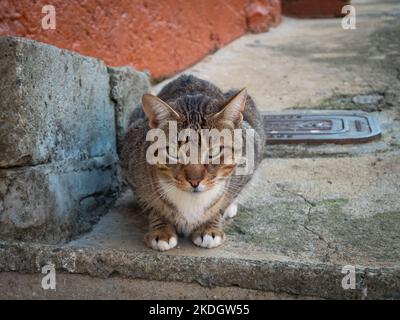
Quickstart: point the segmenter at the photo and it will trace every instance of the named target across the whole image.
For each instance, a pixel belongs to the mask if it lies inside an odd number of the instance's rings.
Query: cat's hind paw
[[[160,251],[164,251],[169,250],[177,246],[177,235],[174,233],[162,230],[154,230],[156,231],[151,231],[146,234],[144,239],[147,246],[152,248],[152,249]]]
[[[192,236],[192,240],[194,244],[200,247],[207,248],[213,248],[218,246],[222,244],[225,238],[225,235],[223,231],[218,230],[216,231],[195,232]]]

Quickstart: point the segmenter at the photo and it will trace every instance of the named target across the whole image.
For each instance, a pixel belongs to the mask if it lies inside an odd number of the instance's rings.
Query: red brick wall
[[[267,30],[270,25],[277,25],[280,21],[280,0],[274,0],[113,0],[0,0],[0,35],[17,35],[30,38],[103,59],[108,64],[113,66],[130,65],[140,70],[148,69],[155,78],[165,77],[190,66],[210,52],[224,45],[248,31],[258,32]],[[56,9],[56,30],[43,30],[41,26],[42,6],[52,4]]]

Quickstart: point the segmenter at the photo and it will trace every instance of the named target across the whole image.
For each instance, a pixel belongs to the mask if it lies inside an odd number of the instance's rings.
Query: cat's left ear
[[[181,117],[176,111],[165,102],[156,96],[147,93],[142,96],[142,101],[143,109],[146,115],[149,120],[149,126],[152,128],[156,128],[163,122],[170,120],[177,120]]]
[[[233,123],[236,128],[240,127],[243,118],[243,114],[245,107],[247,96],[247,92],[245,88],[241,90],[228,100],[222,108],[223,109],[216,114],[215,113],[215,117],[223,120],[227,120]]]

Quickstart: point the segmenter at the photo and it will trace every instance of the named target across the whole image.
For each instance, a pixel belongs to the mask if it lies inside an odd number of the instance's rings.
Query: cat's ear
[[[180,117],[178,113],[171,107],[166,103],[159,98],[151,94],[144,94],[142,97],[142,101],[143,109],[145,113],[149,120],[149,126],[152,128],[156,128],[161,122],[169,120],[178,120]]]
[[[240,127],[241,122],[243,118],[243,114],[245,107],[247,96],[247,92],[245,88],[237,93],[226,102],[222,108],[223,109],[216,114],[215,113],[215,117],[220,119],[229,121],[233,123],[236,127]]]

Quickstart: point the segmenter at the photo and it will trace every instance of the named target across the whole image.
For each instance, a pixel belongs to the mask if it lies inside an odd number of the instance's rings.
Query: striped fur
[[[261,118],[251,98],[241,91],[233,90],[225,94],[215,86],[208,82],[195,77],[184,75],[166,85],[157,96],[161,101],[148,95],[143,100],[145,110],[135,110],[130,127],[126,135],[121,156],[121,164],[123,175],[136,194],[149,218],[149,231],[145,237],[145,244],[152,248],[163,251],[175,247],[177,243],[177,233],[190,236],[195,244],[201,247],[210,248],[220,245],[226,237],[222,229],[225,210],[232,204],[239,193],[250,179],[252,175],[244,176],[234,175],[235,165],[184,165],[180,164],[170,165],[149,165],[146,160],[146,151],[150,143],[145,140],[147,131],[153,126],[167,131],[168,120],[177,120],[178,130],[189,128],[197,130],[202,129],[215,129],[254,128],[256,133],[255,166],[260,163],[264,138]],[[200,181],[197,189],[202,192],[193,192],[193,184],[195,180]],[[239,105],[241,99],[239,95],[243,95],[243,106]],[[161,108],[172,108],[169,113]]]

